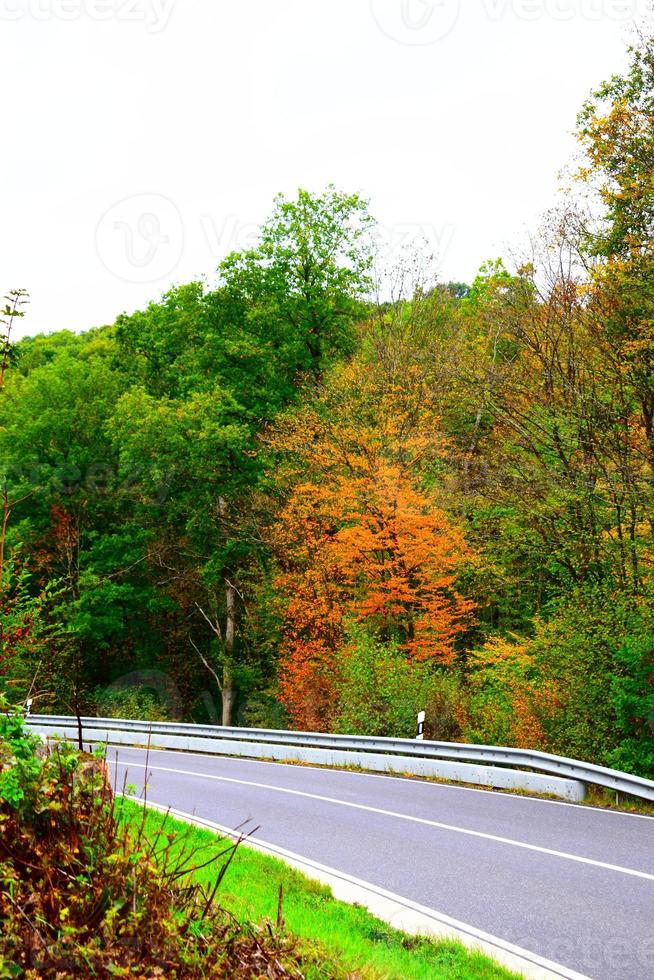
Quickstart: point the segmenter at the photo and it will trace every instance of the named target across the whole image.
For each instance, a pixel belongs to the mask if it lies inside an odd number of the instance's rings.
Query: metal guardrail
[[[145,737],[134,744],[143,744],[152,735],[178,736],[253,743],[253,754],[256,755],[255,743],[295,746],[362,753],[370,753],[435,760],[453,760],[457,762],[531,770],[606,788],[616,792],[654,802],[654,781],[589,763],[534,750],[469,744],[362,736],[336,735],[307,732],[236,728],[216,726],[84,717],[82,721],[83,730],[130,733]],[[58,728],[77,729],[77,719],[69,716],[30,715],[28,721],[35,726],[52,729],[55,734]]]

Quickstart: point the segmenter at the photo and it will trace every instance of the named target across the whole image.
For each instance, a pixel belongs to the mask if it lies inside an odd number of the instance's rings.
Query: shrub
[[[611,698],[615,706],[619,734],[623,736],[620,743],[609,756],[608,761],[611,766],[650,778],[654,777],[654,633],[643,630],[642,634],[629,635],[617,651],[616,660],[620,671],[613,677],[611,687]]]
[[[413,663],[394,642],[383,643],[372,637],[358,624],[349,629],[349,644],[342,661],[342,675],[339,691],[338,731],[353,734],[411,738],[415,736],[417,715],[422,709],[427,712],[426,732],[429,738],[452,739],[459,735],[458,715],[459,693],[458,679],[454,673],[440,672],[428,663]]]
[[[150,721],[163,721],[168,720],[168,714],[158,695],[154,690],[144,687],[133,686],[121,688],[108,688],[97,692],[97,699],[98,713],[101,717]]]
[[[273,692],[263,691],[248,698],[239,710],[237,721],[239,726],[257,729],[270,729],[277,730],[287,728],[289,723],[287,712]]]
[[[469,741],[533,747],[649,776],[654,773],[654,611],[650,597],[633,597],[598,587],[578,589],[549,609],[549,618],[538,621],[533,638],[496,639],[488,642],[471,660],[467,681],[465,738]]]
[[[204,977],[215,976],[239,978],[301,976],[301,961],[291,940],[279,931],[240,925],[214,902],[216,887],[209,895],[190,879],[192,869],[224,859],[228,865],[236,847],[219,842],[207,861],[188,846],[172,847],[175,837],[166,832],[166,820],[152,841],[130,823],[118,821],[103,758],[80,754],[65,743],[48,750],[24,729],[21,716],[0,703],[0,978],[24,977],[28,980],[74,976]]]
[[[467,742],[496,745],[513,745],[523,748],[543,748],[544,733],[536,712],[541,680],[535,664],[530,642],[516,637],[504,638],[497,637],[487,641],[483,647],[470,656],[466,692],[466,707],[464,727],[464,737]]]

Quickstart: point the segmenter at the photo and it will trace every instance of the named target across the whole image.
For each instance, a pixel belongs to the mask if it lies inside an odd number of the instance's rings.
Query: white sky
[[[590,88],[624,66],[630,22],[643,20],[643,0],[237,0],[0,0],[3,146],[0,167],[0,291],[26,286],[33,297],[23,332],[85,328],[113,321],[119,312],[141,307],[174,283],[212,273],[223,254],[246,244],[278,191],[318,190],[330,181],[368,196],[390,252],[420,234],[439,250],[442,277],[469,281],[483,260],[507,251],[555,200],[559,170],[572,157],[574,118]]]

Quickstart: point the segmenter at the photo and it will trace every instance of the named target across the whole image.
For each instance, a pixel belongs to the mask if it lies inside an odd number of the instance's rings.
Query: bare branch
[[[215,680],[221,695],[224,689],[217,673],[208,662],[191,637],[189,637],[190,642],[207,670],[211,673]]]

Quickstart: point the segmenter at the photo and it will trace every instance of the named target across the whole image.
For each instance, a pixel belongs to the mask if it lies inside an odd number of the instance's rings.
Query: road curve
[[[654,977],[654,819],[548,801],[399,778],[150,749],[146,765],[149,800],[233,828],[248,821],[260,839],[367,882],[460,921],[595,980],[643,980]],[[125,780],[141,793],[145,780],[146,750],[110,746],[107,760],[118,788]]]

